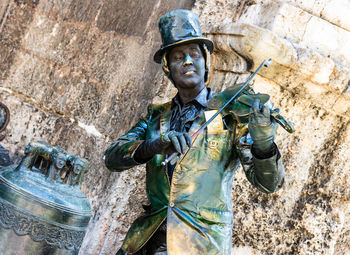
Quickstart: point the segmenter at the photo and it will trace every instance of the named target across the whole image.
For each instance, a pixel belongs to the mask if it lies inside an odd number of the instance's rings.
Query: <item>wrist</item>
[[[251,147],[251,151],[254,157],[260,159],[264,159],[269,158],[275,155],[277,146],[276,146],[273,141],[271,144],[267,144],[260,147],[257,144],[253,143]]]
[[[250,126],[249,128],[249,132],[251,137],[253,141],[254,147],[255,148],[260,151],[265,152],[263,151],[267,151],[272,148],[271,147],[274,141],[275,133],[276,135],[277,126],[275,123],[271,122],[268,126],[260,126],[262,127]]]
[[[154,155],[162,153],[161,152],[161,138],[157,138],[148,140],[142,142],[135,152],[134,156],[134,160],[140,163],[144,163],[150,160]]]
[[[273,144],[273,140],[271,139],[267,139],[269,140],[260,141],[262,140],[256,141],[253,140],[253,146],[254,150],[261,152],[266,152],[270,150]]]

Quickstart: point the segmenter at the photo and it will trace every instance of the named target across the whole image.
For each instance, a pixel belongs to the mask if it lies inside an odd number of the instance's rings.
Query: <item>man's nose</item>
[[[192,65],[193,63],[193,61],[190,55],[188,53],[185,57],[183,64],[184,66],[188,65]]]

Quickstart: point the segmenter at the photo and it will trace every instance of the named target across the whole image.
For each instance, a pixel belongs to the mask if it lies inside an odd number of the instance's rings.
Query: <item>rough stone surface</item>
[[[348,66],[350,59],[347,53],[349,50],[350,44],[346,43],[350,38],[350,31],[335,25],[319,17],[313,15],[299,8],[287,3],[278,1],[279,2],[257,4],[248,7],[246,11],[238,22],[253,24],[270,30],[282,38],[288,39],[294,43],[317,51],[327,57],[331,57],[339,62],[345,62]],[[345,4],[343,8],[347,7]]]
[[[106,255],[115,254],[132,222],[142,211],[142,206],[147,200],[144,189],[145,175],[143,165],[120,173],[111,173],[104,166],[102,158],[104,150],[116,138],[127,131],[144,114],[149,103],[164,103],[175,95],[176,89],[162,73],[159,66],[152,62],[153,55],[161,43],[156,21],[163,13],[176,8],[192,9],[199,15],[205,35],[213,39],[216,47],[212,60],[210,87],[219,92],[232,84],[244,82],[264,58],[273,58],[272,65],[257,76],[253,86],[256,91],[270,94],[275,105],[287,119],[295,123],[297,131],[291,135],[280,128],[276,140],[282,153],[287,175],[284,187],[276,194],[266,195],[253,190],[240,169],[237,174],[232,192],[235,216],[232,240],[232,255],[350,255],[350,103],[349,14],[350,8],[348,0],[289,0],[285,1],[191,0],[172,1],[166,0],[131,1],[117,0],[79,1],[65,0],[2,0],[0,4],[0,101],[8,105],[12,114],[6,137],[1,143],[9,151],[13,161],[18,162],[27,143],[32,140],[43,140],[89,160],[90,168],[82,187],[92,206],[93,214],[80,254],[89,255],[101,254]]]
[[[347,0],[289,0],[285,1],[310,13],[313,15],[320,17],[325,20],[340,27],[350,31],[350,17],[347,12],[350,7],[350,2]]]

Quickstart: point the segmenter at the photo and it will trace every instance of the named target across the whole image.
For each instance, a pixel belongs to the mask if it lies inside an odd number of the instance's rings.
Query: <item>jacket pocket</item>
[[[233,213],[229,211],[222,211],[213,209],[201,208],[199,211],[199,218],[200,220],[205,222],[208,224],[233,224]]]
[[[222,156],[228,154],[229,151],[231,151],[232,145],[232,132],[228,130],[221,130],[214,133],[208,133],[207,136],[207,145],[206,143],[207,149],[207,154],[211,161],[212,160],[222,160]]]

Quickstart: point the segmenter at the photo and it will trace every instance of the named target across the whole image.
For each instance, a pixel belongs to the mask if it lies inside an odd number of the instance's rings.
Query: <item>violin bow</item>
[[[263,66],[268,67],[270,66],[272,60],[271,58],[267,60],[264,60],[256,70],[249,78],[239,90],[222,106],[215,114],[198,129],[191,137],[192,141],[200,134],[200,132],[204,130],[230,103],[237,98],[240,93],[247,87],[250,82]],[[172,154],[162,162],[163,167],[164,166],[169,162],[176,156],[180,153],[176,152],[175,152]]]

